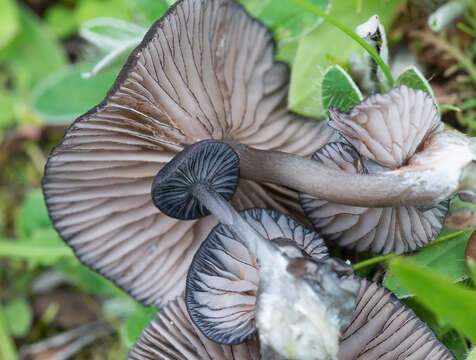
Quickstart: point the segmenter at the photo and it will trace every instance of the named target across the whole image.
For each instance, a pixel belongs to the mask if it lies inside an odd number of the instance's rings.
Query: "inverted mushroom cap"
[[[422,360],[449,360],[454,358],[450,352],[436,337],[428,326],[418,319],[414,312],[401,302],[389,291],[382,286],[365,279],[361,279],[361,286],[357,304],[352,322],[343,333],[338,356],[338,360],[399,360],[403,359]]]
[[[232,346],[220,345],[208,339],[197,329],[190,319],[184,302],[182,298],[178,298],[170,302],[164,307],[144,330],[129,354],[128,360],[256,360],[260,359],[259,345],[257,341],[248,341],[243,344]]]
[[[416,90],[403,85],[384,94],[371,95],[355,106],[347,114],[341,112],[334,108],[329,109],[330,126],[335,128],[358,152],[362,156],[386,168],[395,169],[405,164],[415,153],[429,136],[444,129],[436,106],[431,98],[423,90]]]
[[[307,194],[300,194],[301,205],[315,228],[326,240],[336,243],[340,246],[353,248],[359,251],[370,251],[376,253],[405,253],[424,246],[435,239],[442,229],[449,205],[447,200],[429,209],[423,209],[411,206],[405,206],[381,208],[368,208],[344,205],[321,200]],[[315,153],[312,158],[328,166],[340,169],[351,173],[362,174],[374,173],[381,170],[380,166],[369,161],[365,161],[351,146],[341,143],[330,143]]]
[[[174,155],[186,146],[207,138],[233,140],[262,149],[273,149],[308,156],[333,137],[333,130],[323,123],[311,122],[287,111],[288,68],[283,64],[273,62],[273,40],[266,28],[246,14],[242,7],[231,0],[182,0],[173,5],[165,16],[153,25],[142,42],[133,52],[104,101],[74,122],[49,157],[43,180],[43,190],[50,216],[56,229],[82,262],[105,276],[145,304],[159,304],[182,293],[186,274],[193,255],[216,222],[215,218],[207,217],[198,221],[184,222],[170,218],[157,210],[150,197],[151,184],[155,175]],[[241,180],[233,201],[235,208],[267,207],[299,214],[296,192],[280,186]]]
[[[419,156],[415,153],[425,145],[429,138],[438,138],[443,127],[434,103],[425,93],[402,86],[382,95],[372,95],[357,105],[346,115],[334,109],[329,112],[331,120],[330,125],[337,129],[352,146],[341,143],[331,143],[316,152],[312,158],[330,167],[356,174],[370,174],[381,173],[410,164]],[[379,208],[371,208],[351,206],[329,202],[306,194],[300,194],[301,205],[312,224],[325,238],[342,246],[353,248],[359,251],[371,251],[375,253],[405,253],[426,245],[437,237],[441,230],[448,210],[448,200],[425,208],[406,206]],[[382,189],[382,197],[385,191],[391,193],[393,189]]]
[[[255,337],[255,305],[259,281],[259,277],[257,260],[250,250],[224,226],[220,224],[214,228],[207,239],[196,253],[187,278],[186,294],[185,298],[188,310],[192,320],[197,326],[209,339],[222,344],[238,344]],[[328,257],[327,249],[321,237],[316,233],[304,227],[288,216],[269,209],[247,209],[239,214],[261,235],[281,247],[284,253],[294,252],[297,247],[301,256],[306,256],[315,260],[322,260]]]
[[[239,175],[239,158],[232,148],[223,143],[210,140],[206,140],[194,144],[184,149],[170,162],[162,168],[155,178],[152,185],[152,198],[154,203],[162,212],[170,217],[187,220],[199,218],[210,214],[210,211],[193,196],[193,192],[202,189],[212,190],[219,194],[227,201],[231,199],[238,185]]]

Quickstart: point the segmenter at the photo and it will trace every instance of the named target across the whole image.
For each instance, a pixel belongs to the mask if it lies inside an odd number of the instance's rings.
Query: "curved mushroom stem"
[[[434,136],[435,139],[416,156],[417,161],[395,170],[369,175],[355,174],[333,169],[314,161],[292,154],[275,151],[258,150],[238,143],[228,143],[240,157],[240,177],[256,181],[279,184],[324,200],[348,205],[368,207],[419,206],[435,204],[446,199],[461,190],[473,190],[476,183],[476,171],[471,170],[474,153],[469,139],[465,140],[455,132],[445,131]]]
[[[197,184],[192,191],[193,196],[202,204],[224,225],[239,239],[244,242],[249,249],[256,257],[261,267],[273,264],[273,259],[277,256],[282,256],[280,252],[267,240],[264,238],[247,222],[238,213],[221,195],[207,185]]]

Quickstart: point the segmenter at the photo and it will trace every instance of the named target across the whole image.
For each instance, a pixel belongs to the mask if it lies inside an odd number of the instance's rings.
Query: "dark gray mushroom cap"
[[[154,203],[164,214],[177,219],[189,220],[203,217],[210,214],[207,208],[193,195],[194,191],[212,190],[219,194],[227,201],[231,199],[238,185],[239,175],[239,158],[232,148],[223,143],[212,140],[205,140],[194,144],[184,149],[159,171],[152,184],[152,198]]]
[[[128,360],[256,360],[260,359],[259,345],[257,341],[248,341],[243,344],[234,346],[220,345],[206,338],[195,326],[190,319],[184,302],[182,298],[178,298],[164,306],[152,322],[144,330],[129,354]]]
[[[185,299],[190,316],[199,329],[211,340],[224,344],[238,344],[255,337],[255,305],[259,281],[259,277],[257,260],[250,250],[224,226],[220,224],[213,230],[197,252],[191,265],[187,279]],[[316,260],[324,259],[328,257],[327,249],[321,237],[316,233],[299,224],[289,216],[272,210],[262,209],[248,209],[239,213],[260,235],[276,244],[281,248],[283,253],[295,252],[296,247],[301,255]]]
[[[70,126],[61,142],[52,151],[45,169],[43,191],[53,225],[83,263],[112,280],[138,300],[146,304],[161,304],[181,294],[184,290],[186,274],[194,253],[217,221],[211,216],[187,223],[165,216],[153,205],[150,195],[152,181],[159,170],[183,148],[198,141],[211,138],[233,140],[259,149],[276,150],[309,156],[329,140],[334,131],[325,124],[305,119],[287,110],[288,70],[285,64],[273,62],[273,38],[264,26],[249,16],[240,5],[231,0],[182,0],[173,5],[165,16],[153,25],[140,45],[134,50],[104,101],[79,118]],[[296,192],[281,186],[257,183],[249,180],[241,180],[232,202],[236,208],[263,207],[300,214]]]
[[[405,359],[420,360],[450,360],[455,358],[450,352],[436,337],[429,327],[418,318],[411,309],[402,303],[389,291],[382,286],[365,279],[361,279],[361,286],[357,304],[352,322],[342,335],[338,358],[340,360],[401,360]]]
[[[301,206],[316,229],[325,239],[344,247],[354,248],[358,251],[370,251],[376,253],[403,253],[412,251],[427,244],[435,239],[442,229],[449,205],[448,201],[442,202],[429,209],[423,209],[411,206],[405,206],[381,208],[371,208],[351,206],[325,201],[306,194],[300,194]],[[385,171],[380,165],[359,155],[352,147],[343,143],[330,143],[315,153],[312,158],[330,167],[357,174],[371,174],[376,172]]]

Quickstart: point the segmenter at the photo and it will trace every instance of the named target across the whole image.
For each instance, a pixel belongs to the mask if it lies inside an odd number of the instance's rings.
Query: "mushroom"
[[[340,330],[348,324],[352,316],[359,285],[354,279],[342,279],[338,277],[339,266],[333,262],[321,264],[311,276],[301,269],[316,265],[312,260],[290,258],[264,237],[241,216],[233,208],[228,202],[237,186],[239,174],[239,158],[230,146],[218,141],[206,140],[187,147],[159,171],[152,185],[152,198],[155,205],[165,214],[181,219],[193,219],[200,216],[205,216],[210,212],[217,217],[221,224],[227,228],[232,236],[246,246],[256,259],[259,269],[259,281],[258,308],[256,320],[262,346],[273,356],[287,357],[292,348],[293,358],[314,360],[333,358],[337,355]],[[224,334],[229,328],[210,318],[217,316],[202,308],[197,310],[193,303],[196,298],[187,289],[187,299],[191,299],[191,314],[205,317],[204,321],[194,321],[196,325],[213,326],[211,333],[205,330],[204,334],[233,343],[245,340],[251,333],[247,314],[238,319],[237,323],[245,328],[231,329],[237,333],[227,338]],[[222,315],[228,316],[227,322],[236,319],[236,314],[226,310]],[[212,259],[194,258],[199,262],[209,262],[213,268]],[[203,300],[198,297],[200,305],[211,304],[208,298]],[[239,246],[228,242],[227,246],[239,252]],[[205,269],[200,269],[202,278],[206,276]],[[242,285],[251,290],[248,284],[241,282],[238,286]],[[202,279],[193,278],[188,284],[196,280],[200,283]],[[205,284],[207,291],[216,291]],[[208,248],[204,253],[218,251]],[[213,242],[210,237],[207,242],[213,247]],[[227,296],[223,300],[226,307]],[[229,305],[235,300],[231,297]]]
[[[453,131],[444,131],[436,108],[432,100],[422,91],[415,90],[402,86],[384,95],[373,95],[354,107],[348,114],[341,113],[335,109],[330,109],[331,126],[337,129],[350,144],[340,143],[328,144],[314,154],[313,160],[332,168],[352,174],[367,174],[372,175],[401,174],[402,184],[412,184],[417,180],[425,186],[431,184],[433,190],[448,194],[445,187],[449,186],[458,189],[458,183],[463,183],[465,168],[471,169],[474,156],[470,140],[463,135]],[[402,253],[412,251],[429,243],[437,237],[444,223],[450,201],[446,200],[425,206],[423,202],[416,206],[370,207],[358,207],[345,205],[303,193],[300,197],[302,207],[315,228],[327,239],[342,246],[353,248],[359,251],[370,251],[376,253]],[[389,198],[394,196],[395,187],[381,188],[382,192],[387,192]],[[422,176],[414,176],[420,172]]]
[[[335,242],[340,246],[354,248],[358,251],[365,251],[369,250],[375,253],[405,253],[426,245],[437,237],[443,226],[448,209],[449,201],[444,201],[428,209],[424,209],[413,206],[407,206],[376,208],[360,207],[351,206],[330,202],[302,193],[300,197],[301,205],[315,229],[330,242]],[[362,157],[350,146],[343,143],[329,143],[314,154],[312,159],[331,167],[355,174],[370,174],[384,171],[381,166]]]
[[[247,341],[240,345],[230,346],[220,345],[208,339],[198,330],[190,319],[183,299],[179,297],[165,305],[162,309],[142,333],[129,354],[128,360],[256,360],[260,359],[259,345],[257,341]]]
[[[256,330],[255,319],[255,304],[259,285],[258,264],[256,258],[243,243],[239,238],[235,237],[225,225],[219,224],[214,228],[195,255],[188,274],[185,299],[190,316],[199,329],[210,339],[220,344],[238,344],[248,339],[252,339]],[[326,259],[328,255],[327,248],[319,234],[302,226],[289,216],[273,210],[255,208],[241,211],[239,215],[264,238],[271,241],[287,256],[291,258],[306,256],[316,261]]]
[[[158,305],[181,294],[184,290],[186,273],[194,253],[216,222],[212,216],[192,222],[183,222],[165,216],[154,207],[150,198],[150,188],[156,172],[183,148],[200,140],[211,138],[235,141],[265,150],[272,149],[309,156],[333,137],[335,132],[322,122],[309,121],[287,110],[288,69],[285,64],[273,62],[273,38],[264,26],[246,14],[243,8],[232,0],[182,0],[173,5],[165,16],[154,24],[141,43],[132,53],[104,101],[77,119],[69,128],[61,141],[53,150],[46,165],[43,187],[46,202],[54,227],[83,263],[107,277],[142,303]],[[250,180],[241,180],[232,204],[239,210],[254,206],[271,208],[304,217],[297,202],[297,192],[274,184],[259,184]]]

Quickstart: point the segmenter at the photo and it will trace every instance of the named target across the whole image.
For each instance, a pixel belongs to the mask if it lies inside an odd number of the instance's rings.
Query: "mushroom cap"
[[[238,344],[255,337],[255,305],[259,282],[259,276],[257,260],[250,250],[224,226],[220,224],[215,227],[195,255],[188,274],[185,299],[190,316],[194,323],[209,339],[222,344]],[[321,237],[315,232],[306,228],[287,215],[269,209],[246,209],[239,214],[263,237],[277,243],[284,253],[293,252],[293,247],[299,249],[300,256],[306,256],[314,260],[327,259],[328,255],[327,249]]]
[[[405,164],[410,159],[429,136],[444,129],[436,106],[431,98],[423,90],[416,90],[403,85],[383,94],[371,95],[355,106],[347,113],[343,113],[335,108],[329,108],[329,114],[330,120],[329,125],[337,130],[357,151],[360,155],[386,168],[395,169]]]
[[[357,207],[334,203],[319,199],[307,194],[300,194],[300,201],[302,207],[315,228],[325,239],[344,247],[354,248],[358,251],[370,251],[374,253],[405,253],[424,246],[435,239],[442,229],[450,202],[446,201],[437,204],[428,210],[412,206],[405,206],[378,208]],[[355,149],[343,143],[329,143],[314,154],[312,159],[331,167],[358,174],[370,174],[386,170],[378,164],[359,155]]]
[[[352,322],[343,333],[338,356],[338,360],[398,360],[402,359],[423,360],[449,360],[454,358],[450,352],[436,337],[429,327],[418,318],[413,311],[401,302],[388,290],[382,286],[365,279],[361,279],[361,285],[356,308]]]
[[[216,222],[211,216],[196,221],[184,222],[165,216],[154,206],[150,194],[152,182],[157,172],[183,148],[200,140],[211,138],[233,140],[260,149],[284,151],[309,156],[331,138],[335,132],[324,123],[309,121],[287,110],[288,69],[285,64],[273,62],[273,37],[262,24],[248,16],[241,6],[231,0],[181,0],[171,7],[164,17],[154,24],[141,43],[132,53],[104,101],[76,120],[69,128],[48,159],[43,180],[43,192],[54,227],[83,263],[107,277],[144,304],[161,304],[183,293],[186,274],[194,253]],[[241,180],[232,203],[238,210],[250,207],[267,207],[301,216],[297,202],[297,193],[284,187]]]
[[[257,341],[248,341],[240,345],[230,346],[218,344],[206,338],[195,326],[188,315],[184,301],[181,297],[171,301],[164,307],[144,330],[129,354],[128,360],[256,360],[260,359],[259,345]]]
[[[154,203],[164,214],[177,219],[189,220],[203,217],[210,214],[209,210],[193,196],[194,187],[205,187],[218,193],[227,201],[231,199],[238,185],[239,175],[239,157],[230,146],[224,143],[212,140],[205,140],[194,144],[184,149],[171,161],[162,168],[154,179],[152,186],[152,198]]]

